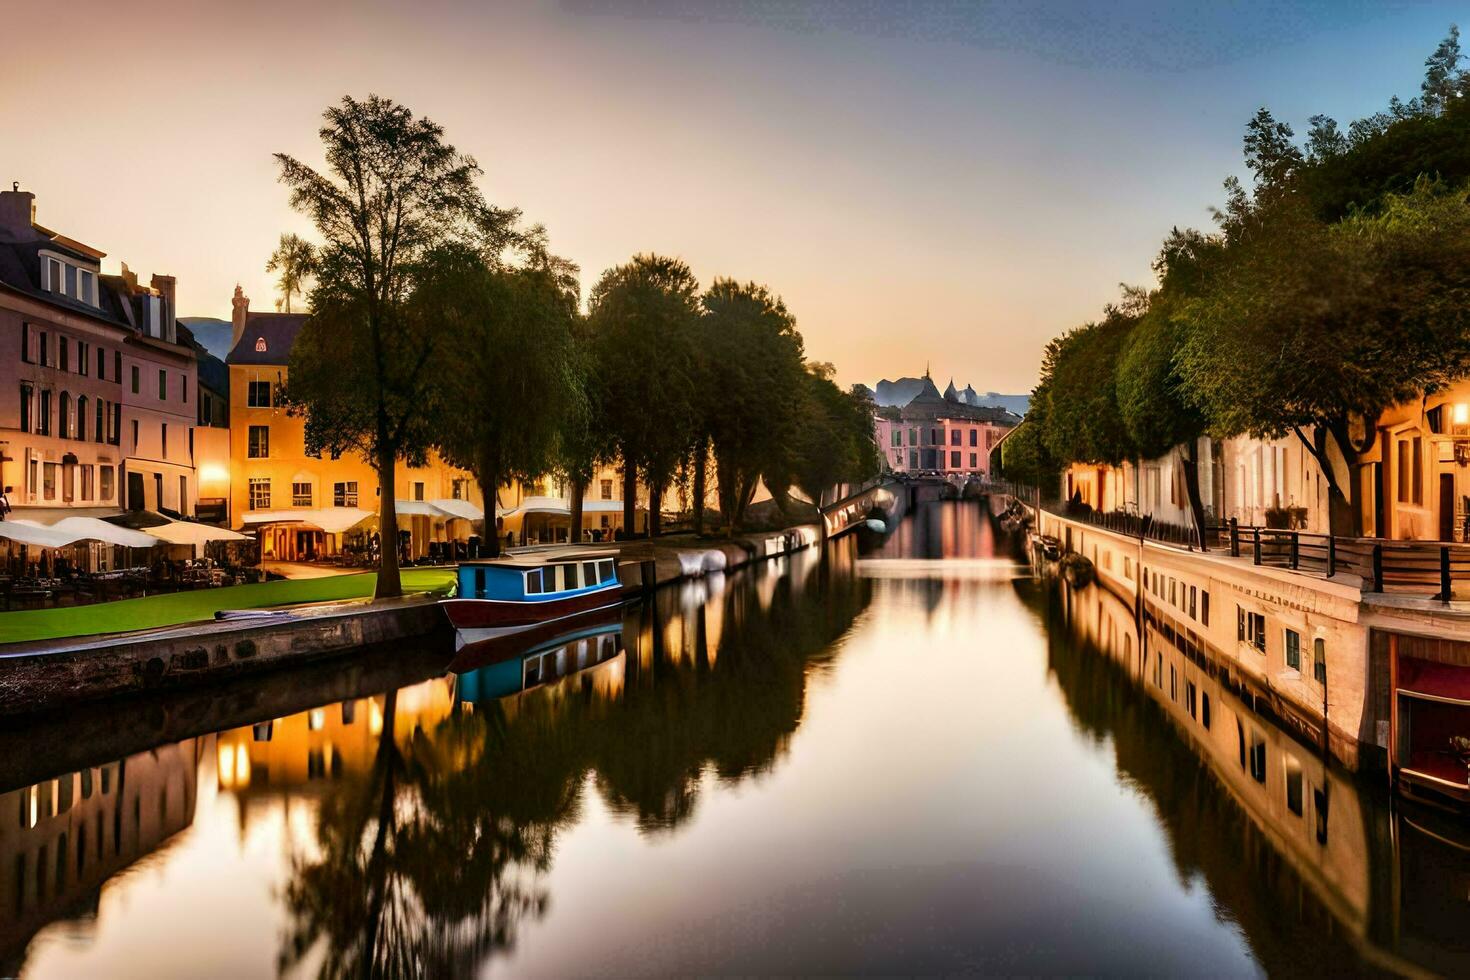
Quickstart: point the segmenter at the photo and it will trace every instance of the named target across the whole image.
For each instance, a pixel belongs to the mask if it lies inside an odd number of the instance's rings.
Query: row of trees
[[[601,275],[582,314],[578,267],[550,252],[544,228],[524,225],[520,211],[489,205],[478,188],[479,165],[446,142],[441,127],[389,100],[373,96],[362,102],[349,97],[327,110],[320,133],[327,167],[318,170],[284,153],[275,156],[294,208],[310,219],[320,240],[315,246],[285,235],[268,268],[278,272],[286,305],[308,279],[311,318],[292,349],[287,398],[306,413],[308,451],[359,455],[372,463],[379,478],[380,533],[385,542],[397,541],[395,466],[401,461],[420,466],[433,451],[474,474],[484,493],[490,544],[497,487],[556,473],[572,487],[572,534],[580,535],[582,495],[600,463],[618,462],[624,473],[624,528],[633,529],[636,480],[650,488],[649,530],[656,534],[664,496],[682,479],[692,482],[696,530],[703,532],[707,468],[715,465],[725,531],[737,530],[762,479],[782,503],[793,485],[814,500],[835,483],[864,478],[877,468],[869,403],[832,383],[830,366],[807,362],[793,315],[765,286],[720,278],[703,291],[685,262],[644,254]],[[378,596],[400,592],[396,548],[383,547]]]
[[[1331,118],[1316,116],[1305,146],[1263,107],[1248,124],[1243,145],[1254,187],[1226,180],[1227,200],[1212,231],[1173,229],[1153,265],[1158,281],[1153,289],[1129,288],[1099,318],[1050,343],[1026,425],[1006,442],[1007,475],[1045,485],[1072,462],[1112,464],[1179,451],[1196,526],[1204,527],[1195,451],[1201,436],[1297,437],[1319,465],[1328,491],[1333,533],[1362,529],[1360,459],[1373,448],[1379,415],[1393,404],[1414,400],[1470,373],[1470,101],[1455,29],[1428,60],[1422,96],[1340,130]]]

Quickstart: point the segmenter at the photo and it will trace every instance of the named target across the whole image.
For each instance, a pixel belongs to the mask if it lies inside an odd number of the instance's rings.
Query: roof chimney
[[[34,193],[20,190],[18,182],[13,182],[11,190],[0,192],[0,232],[15,240],[29,240],[36,237],[33,227],[35,215]]]
[[[164,338],[171,342],[177,342],[175,294],[176,294],[176,278],[172,276],[156,274],[151,277],[150,284],[152,288],[158,292],[163,299],[165,304],[163,313],[164,319],[162,326]]]
[[[244,332],[249,310],[249,299],[243,293],[242,287],[238,283],[235,288],[232,303],[232,338],[231,349],[238,345]]]

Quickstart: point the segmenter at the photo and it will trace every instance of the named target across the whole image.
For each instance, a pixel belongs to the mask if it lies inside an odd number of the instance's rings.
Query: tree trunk
[[[377,975],[375,956],[386,891],[387,865],[387,844],[395,810],[396,792],[397,748],[395,739],[397,689],[393,689],[385,697],[382,727],[376,765],[381,772],[382,784],[374,842],[365,868],[368,887],[361,965],[365,976]]]
[[[402,596],[399,555],[399,533],[396,509],[396,452],[389,448],[379,450],[376,463],[379,481],[380,511],[379,531],[380,541],[380,563],[374,596],[378,599]]]
[[[1365,419],[1365,440],[1360,444],[1353,441],[1346,420],[1341,420],[1330,425],[1329,430],[1344,459],[1348,482],[1346,495],[1339,487],[1338,496],[1344,498],[1339,505],[1343,510],[1344,525],[1355,535],[1362,535],[1365,524],[1361,488],[1361,458],[1372,449],[1377,439],[1377,427],[1378,415]],[[1331,491],[1328,502],[1332,502]]]
[[[637,490],[636,469],[625,457],[623,475],[623,538],[632,538],[636,532],[636,494]]]
[[[708,439],[702,436],[696,443],[693,480],[693,525],[696,536],[702,537],[705,532],[705,516],[706,476],[708,449]]]
[[[1198,450],[1199,440],[1196,438],[1185,444],[1189,447],[1187,453],[1182,446],[1180,452],[1183,465],[1185,486],[1196,534],[1197,543],[1202,553],[1208,550],[1204,510],[1200,491]]]
[[[661,514],[662,500],[664,489],[662,485],[650,482],[649,489],[648,530],[650,539],[656,537],[661,533]]]
[[[570,481],[570,518],[569,543],[574,544],[580,543],[583,535],[584,511],[584,501],[586,489],[586,481],[579,478]]]
[[[476,468],[476,478],[480,485],[485,504],[485,531],[482,547],[484,558],[498,558],[502,555],[500,530],[496,522],[496,511],[498,504],[499,475],[486,454],[482,454],[480,461]]]
[[[1353,533],[1353,507],[1340,484],[1335,470],[1327,456],[1327,430],[1320,426],[1314,428],[1312,439],[1308,439],[1299,427],[1294,429],[1299,439],[1318,463],[1319,469],[1328,485],[1328,532],[1331,537]],[[1349,473],[1353,468],[1353,458],[1350,454],[1351,450],[1339,443],[1339,448],[1343,450]]]

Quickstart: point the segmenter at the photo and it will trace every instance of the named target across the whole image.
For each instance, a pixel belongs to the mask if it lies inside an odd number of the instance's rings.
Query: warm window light
[[[318,731],[323,729],[325,724],[325,711],[322,709],[312,709],[308,714],[308,729],[311,731]]]
[[[1470,424],[1470,403],[1463,403],[1455,403],[1453,407],[1452,417],[1454,425],[1463,425]]]
[[[229,475],[228,471],[225,467],[218,464],[204,464],[199,468],[198,477],[201,482],[222,482],[228,480]]]

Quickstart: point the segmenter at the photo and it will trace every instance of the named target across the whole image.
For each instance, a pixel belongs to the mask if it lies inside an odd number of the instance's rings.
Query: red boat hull
[[[620,588],[614,587],[562,598],[534,602],[487,599],[446,599],[441,602],[453,626],[458,630],[501,629],[531,626],[615,605],[621,602]]]

